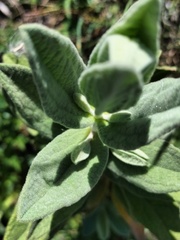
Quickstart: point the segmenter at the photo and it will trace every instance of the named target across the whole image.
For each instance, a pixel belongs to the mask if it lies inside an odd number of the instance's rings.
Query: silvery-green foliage
[[[80,206],[79,202],[91,192],[102,176],[108,174],[110,180],[119,186],[123,178],[129,185],[125,184],[129,191],[134,187],[144,194],[150,192],[154,195],[162,194],[166,195],[175,191],[180,191],[180,151],[172,145],[167,145],[166,141],[158,139],[180,126],[180,79],[167,78],[151,83],[151,77],[156,68],[159,53],[160,19],[161,0],[139,0],[132,6],[118,22],[107,31],[92,52],[87,67],[71,41],[57,32],[38,24],[32,24],[22,25],[19,30],[31,68],[14,65],[0,64],[0,83],[15,105],[18,112],[30,126],[53,140],[34,158],[18,201],[17,220],[27,222],[49,217],[48,225],[54,214],[62,209],[64,215],[70,216]],[[133,211],[138,220],[153,232],[158,235],[159,239],[174,239],[172,234],[171,227],[163,216],[163,220],[167,228],[161,236],[143,215],[143,213]],[[98,229],[104,234],[101,226],[110,224],[101,220]],[[129,202],[133,207],[138,201],[138,196]],[[127,191],[127,197],[132,195]],[[102,219],[106,218],[104,211]],[[180,232],[179,224],[176,230]],[[146,201],[144,207],[149,206]],[[106,232],[106,239],[110,233]],[[30,225],[26,224],[29,230]]]

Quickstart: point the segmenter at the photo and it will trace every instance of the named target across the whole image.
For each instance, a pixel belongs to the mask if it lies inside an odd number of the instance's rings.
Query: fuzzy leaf
[[[71,128],[88,127],[94,120],[86,113],[81,110],[73,101],[73,93],[80,92],[78,86],[77,81],[81,73],[86,68],[76,49],[69,39],[61,35],[57,32],[37,24],[28,24],[20,27],[20,33],[24,42],[34,77],[35,83],[37,86],[40,96],[42,104],[46,113],[55,121],[67,127]]]
[[[179,214],[179,210],[178,203],[173,200],[174,199],[167,195],[161,195],[161,199],[155,199],[153,196],[149,198],[142,197],[131,193],[129,190],[124,189],[116,188],[116,194],[118,198],[120,198],[130,215],[138,221],[140,222],[152,232],[156,235],[159,240],[177,240],[176,236],[180,236],[178,233],[180,232]]]
[[[23,221],[29,221],[41,218],[61,208],[70,206],[78,201],[88,193],[95,186],[102,174],[106,166],[108,157],[108,149],[102,145],[97,136],[94,137],[91,143],[91,153],[88,159],[76,165],[73,164],[70,158],[70,154],[77,146],[81,142],[86,139],[90,132],[90,128],[77,130],[68,130],[56,138],[41,151],[34,160],[27,177],[26,182],[21,193],[19,201],[19,207],[18,218]]]
[[[143,87],[143,92],[141,96],[134,107],[127,110],[132,113],[130,121],[124,123],[120,122],[114,123],[110,123],[106,121],[98,120],[98,129],[100,137],[103,142],[110,147],[118,149],[130,150],[138,148],[149,143],[174,129],[180,126],[180,97],[179,93],[180,87],[180,79],[167,78],[157,82],[148,84]]]
[[[156,57],[159,50],[159,35],[160,29],[159,25],[160,9],[160,0],[140,0],[132,5],[129,10],[125,13],[121,19],[107,31],[95,48],[92,53],[90,58],[89,65],[91,65],[98,62],[98,55],[101,50],[103,44],[107,37],[116,34],[123,35],[128,37],[133,40],[137,41],[140,45],[145,47],[154,57],[154,64],[149,68],[145,71],[146,73],[145,81],[148,81],[151,74],[156,64]],[[127,47],[127,55],[129,54],[129,50]]]
[[[37,90],[34,84],[32,74],[29,68],[21,66],[14,65],[0,64],[0,83],[10,98],[13,102],[21,116],[30,126],[40,132],[44,136],[49,137],[47,138],[52,138],[56,135],[61,133],[64,128],[58,124],[53,122],[51,118],[50,118],[45,114],[41,105]]]
[[[108,61],[112,63],[121,65],[122,68],[131,68],[138,72],[142,74],[144,70],[153,64],[154,60],[152,56],[148,53],[147,49],[145,49],[137,42],[130,39],[129,38],[122,35],[110,35],[105,39],[101,48],[98,53],[98,57],[97,62],[104,62]],[[127,54],[127,50],[128,48],[128,52]]]
[[[126,122],[130,120],[131,118],[131,112],[124,110],[123,112],[123,110],[112,114],[111,115],[109,119],[109,121],[113,123],[114,122]]]
[[[150,144],[141,148],[141,149],[149,158],[149,164],[152,166],[148,168],[137,167],[128,165],[120,161],[111,155],[110,160],[108,167],[117,178],[120,177],[125,178],[129,182],[147,191],[154,193],[166,193],[176,191],[180,191],[180,150],[172,145],[168,146],[166,142],[162,140],[156,140]]]
[[[55,213],[48,216],[37,222],[36,226],[34,227],[28,237],[28,240],[41,239],[52,239],[53,236],[62,228],[64,223],[83,205],[85,200],[85,198],[82,198],[81,200],[74,204],[68,207],[62,208],[62,209],[55,212]]]
[[[87,140],[86,140],[79,144],[74,150],[71,154],[71,159],[74,164],[77,164],[82,161],[87,159],[89,157],[91,150],[91,146],[90,142],[91,140],[89,139]]]
[[[17,221],[17,214],[16,207],[12,215],[5,232],[4,240],[24,240],[29,239],[27,240],[42,239],[51,239],[57,231],[59,231],[65,221],[67,221],[72,215],[75,212],[84,204],[86,198],[82,198],[81,200],[74,204],[69,207],[63,208],[48,216],[39,221],[38,221],[31,223],[24,223]]]
[[[137,102],[135,106],[134,106],[130,109],[129,110],[132,114],[131,118],[135,119],[137,118],[141,118],[154,115],[154,114],[163,112],[176,107],[180,106],[180,93],[179,95],[180,87],[180,78],[165,78],[159,81],[150,83],[144,86],[143,89],[141,96]]]
[[[126,109],[135,104],[138,99],[141,92],[141,80],[139,76],[132,70],[123,68],[122,69],[120,65],[105,63],[101,64],[97,64],[84,71],[79,80],[81,90],[86,97],[89,104],[96,108],[94,112],[98,115],[104,112],[115,112],[122,109]]]
[[[148,166],[148,156],[145,158],[138,154],[134,151],[128,151],[112,149],[112,153],[116,158],[125,163],[136,166]],[[140,149],[139,151],[141,151]]]

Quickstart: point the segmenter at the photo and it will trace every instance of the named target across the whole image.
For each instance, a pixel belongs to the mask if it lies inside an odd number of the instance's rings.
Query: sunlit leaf
[[[161,113],[170,109],[180,106],[180,93],[179,95],[180,87],[180,78],[165,78],[159,81],[150,83],[144,86],[143,89],[141,97],[140,97],[135,106],[134,106],[130,109],[129,110],[132,114],[133,119],[145,117],[152,116],[157,113]]]
[[[148,67],[145,71],[145,81],[149,81],[149,79],[153,71],[156,64],[156,60],[159,49],[159,35],[160,29],[159,25],[160,9],[160,0],[139,0],[129,8],[129,10],[122,16],[120,20],[107,31],[102,38],[93,51],[90,58],[89,65],[94,64],[98,62],[98,55],[104,42],[108,36],[114,35],[116,34],[126,36],[133,40],[137,41],[140,45],[144,47],[153,55],[154,59],[154,63]],[[129,54],[129,50],[127,47],[127,55]]]
[[[149,158],[149,163],[152,167],[144,168],[135,166],[131,166],[120,161],[111,155],[110,160],[108,167],[112,172],[116,178],[120,177],[124,178],[129,182],[147,191],[154,193],[167,193],[175,191],[180,191],[180,150],[172,145],[168,145],[165,141],[161,140],[156,140],[150,144],[141,148],[141,149]]]
[[[53,236],[62,228],[64,223],[82,206],[85,200],[85,198],[82,198],[81,200],[74,204],[68,207],[62,208],[62,209],[55,212],[55,213],[48,216],[37,222],[35,226],[31,231],[28,237],[29,240],[40,239],[52,239]]]
[[[82,161],[86,160],[89,156],[91,151],[91,145],[90,143],[91,139],[88,139],[84,141],[77,146],[71,154],[71,159],[73,163],[77,164]]]
[[[143,74],[145,69],[152,65],[154,61],[154,59],[147,49],[146,49],[137,42],[128,38],[128,37],[121,35],[114,34],[116,35],[111,35],[109,36],[104,40],[103,44],[98,53],[97,60],[98,63],[103,62],[108,62],[116,64],[118,63],[122,68],[131,68],[141,74]],[[127,51],[128,48],[128,53]]]
[[[135,151],[126,151],[122,150],[112,149],[112,153],[116,158],[125,163],[136,166],[148,166],[148,156],[145,158],[138,154],[137,155]],[[139,151],[141,151],[140,149]]]
[[[140,76],[133,71],[128,68],[123,68],[122,69],[120,65],[105,63],[101,64],[97,64],[84,71],[79,80],[80,87],[82,91],[86,97],[89,104],[95,107],[95,112],[97,115],[106,112],[114,112],[118,111],[122,109],[126,109],[135,104],[140,95],[142,86],[141,84],[141,80]]]
[[[33,73],[35,83],[38,89],[43,107],[48,116],[50,116],[54,121],[71,128],[86,127],[92,123],[93,119],[86,113],[77,107],[73,100],[73,94],[80,91],[78,87],[77,80],[81,73],[86,68],[76,49],[69,39],[59,34],[58,32],[37,24],[28,24],[20,27],[20,33],[25,44],[27,53]]]
[[[180,126],[180,96],[179,92],[180,88],[180,79],[167,78],[157,82],[148,84],[143,87],[143,92],[136,104],[137,105],[127,110],[132,113],[131,120],[126,122],[116,122],[114,123],[106,121],[98,120],[98,129],[100,137],[103,142],[110,147],[118,149],[130,150],[135,149],[147,144],[169,132],[174,129]]]
[[[62,208],[67,207],[77,202],[89,192],[96,184],[99,180],[107,164],[108,154],[107,148],[102,145],[96,135],[91,142],[91,153],[88,159],[76,165],[72,163],[70,156],[71,152],[76,148],[79,143],[86,139],[90,132],[90,128],[86,129],[76,130],[68,130],[57,137],[40,152],[34,160],[32,164],[19,200],[19,207],[18,218],[23,221],[34,220],[41,218]]]

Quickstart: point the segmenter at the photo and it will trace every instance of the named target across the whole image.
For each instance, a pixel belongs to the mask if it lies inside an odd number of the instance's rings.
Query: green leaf
[[[109,121],[113,123],[114,122],[126,122],[130,120],[131,118],[131,112],[124,110],[111,114],[110,118],[109,116]]]
[[[128,190],[124,189],[116,188],[116,193],[123,203],[130,215],[140,222],[152,232],[156,235],[159,240],[177,240],[176,236],[180,237],[179,232],[180,232],[179,213],[179,207],[177,202],[174,202],[173,198],[167,195],[161,195],[161,199],[155,199],[153,196],[150,198],[143,197],[133,194]],[[154,195],[156,194],[151,194]]]
[[[48,216],[39,221],[38,221],[31,223],[26,223],[18,222],[17,219],[17,210],[16,207],[12,215],[5,232],[4,240],[24,240],[29,239],[27,240],[42,239],[51,239],[57,231],[59,231],[65,221],[66,222],[84,203],[86,198],[82,198],[81,200],[74,204],[69,207],[62,208],[62,209],[55,212],[55,213]]]
[[[121,65],[106,63],[101,64],[97,64],[92,66],[83,72],[79,80],[80,87],[83,93],[86,97],[89,104],[95,107],[95,113],[98,115],[104,112],[115,112],[122,109],[126,109],[135,104],[138,99],[141,92],[141,80],[139,76],[134,71],[127,68],[121,68]]]
[[[108,36],[114,35],[116,34],[125,36],[137,42],[142,46],[147,49],[154,58],[154,64],[150,68],[146,69],[145,73],[146,73],[145,81],[148,81],[153,71],[156,64],[156,57],[158,53],[159,49],[159,44],[160,20],[159,22],[160,14],[160,0],[139,0],[129,8],[129,9],[118,22],[109,29],[102,38],[93,51],[90,58],[89,65],[91,65],[98,62],[98,55],[104,42]],[[129,50],[127,47],[127,55],[129,55]]]
[[[129,109],[129,110],[132,114],[132,119],[141,118],[151,116],[157,113],[161,113],[170,109],[180,106],[180,93],[179,95],[180,87],[180,78],[165,78],[159,81],[150,83],[144,86],[143,89],[141,96],[137,102],[136,105]]]
[[[160,140],[156,140],[150,144],[141,148],[140,148],[149,158],[149,164],[152,166],[148,168],[139,167],[135,166],[131,166],[122,162],[117,159],[112,155],[110,157],[110,162],[108,168],[114,175],[118,182],[118,177],[124,178],[129,182],[147,191],[154,193],[167,193],[175,191],[180,191],[180,150],[172,145],[167,145],[167,142]]]
[[[79,93],[75,93],[73,97],[74,97],[74,100],[79,107],[84,111],[91,114],[92,115],[94,115],[95,111],[94,107],[90,105],[87,101],[86,97],[83,95]]]
[[[134,107],[132,107],[127,111],[131,112],[131,121],[123,123],[122,122],[110,123],[106,121],[98,120],[98,129],[100,137],[104,144],[108,145],[109,147],[118,149],[129,150],[135,149],[147,144],[169,132],[174,129],[180,126],[180,97],[179,93],[180,87],[180,79],[167,78],[157,82],[148,84],[143,87],[143,92],[141,96]]]
[[[93,118],[89,115],[81,110],[73,101],[73,94],[80,92],[77,81],[81,73],[85,68],[85,66],[76,49],[70,40],[57,32],[37,24],[28,24],[20,27],[20,33],[24,42],[34,77],[34,80],[39,92],[42,104],[47,115],[57,122],[67,127],[72,128],[86,127],[92,124]]]
[[[23,240],[27,239],[28,235],[32,225],[32,223],[23,223],[19,222],[16,220],[17,216],[17,208],[16,206],[13,212],[6,228],[5,234],[4,236],[4,240],[15,240],[13,239],[19,240]]]
[[[33,82],[33,78],[30,69],[19,65],[0,64],[0,83],[10,98],[13,102],[22,118],[29,124],[29,126],[37,130],[44,136],[51,138],[60,133],[61,133],[64,128],[58,124],[54,123],[51,118],[50,118],[45,114],[41,105],[37,90]]]
[[[143,71],[154,63],[154,59],[152,55],[148,52],[148,50],[144,48],[137,42],[128,38],[128,37],[121,35],[110,35],[105,39],[101,48],[98,53],[97,60],[98,64],[100,62],[104,62],[108,61],[112,63],[117,64],[117,63],[123,68],[130,68],[134,69],[137,73],[143,74]],[[128,52],[127,54],[127,50],[128,48]]]
[[[89,135],[91,128],[86,129],[74,130],[68,130],[56,138],[41,151],[34,160],[31,166],[24,186],[20,196],[18,218],[22,221],[29,221],[41,218],[61,208],[70,206],[78,201],[88,193],[96,184],[99,180],[106,166],[108,157],[108,151],[106,147],[105,148],[95,134],[91,143],[91,153],[88,159],[76,165],[73,164],[70,158],[70,154],[77,146],[80,143]]]
[[[148,166],[148,162],[147,160],[149,159],[147,155],[143,153],[140,149],[130,151],[126,151],[122,150],[112,149],[112,153],[116,158],[125,163],[136,166]]]
[[[55,213],[48,216],[39,221],[36,222],[36,225],[32,230],[28,237],[28,240],[41,239],[52,239],[53,236],[62,228],[64,223],[83,205],[85,201],[85,198],[82,198],[81,200],[74,204],[68,207],[62,208],[62,209],[55,212]]]
[[[71,159],[74,164],[77,164],[82,161],[87,159],[89,157],[91,150],[91,145],[90,143],[91,139],[86,139],[86,140],[79,144],[74,150],[71,154]]]

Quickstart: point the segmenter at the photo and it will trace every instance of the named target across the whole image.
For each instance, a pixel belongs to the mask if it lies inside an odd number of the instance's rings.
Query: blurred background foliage
[[[98,40],[107,29],[118,20],[121,16],[135,0],[37,0],[0,0],[0,62],[12,62],[21,64],[21,60],[23,57],[20,46],[21,42],[18,35],[17,29],[20,24],[36,22],[43,24],[58,31],[71,38],[86,63],[91,52]],[[49,141],[40,137],[38,133],[29,128],[18,117],[14,109],[7,104],[8,100],[3,94],[2,89],[0,89],[0,240],[4,233],[4,230],[13,208],[17,200],[19,192],[24,182],[30,163],[39,150]],[[162,15],[162,26],[161,47],[162,51],[159,65],[161,66],[157,71],[153,80],[159,78],[169,75],[179,77],[180,59],[180,4],[179,0],[165,0]],[[106,209],[107,203],[103,203],[100,208],[86,217],[82,214],[78,214],[73,217],[58,234],[54,239],[70,240],[73,239],[100,239],[100,236],[93,232],[93,226],[89,229],[89,222],[97,217],[97,211],[101,212],[106,211],[115,211]],[[122,231],[125,231],[124,235],[116,232],[119,227],[111,234],[111,239],[133,239],[129,233],[127,226],[119,220],[124,227]],[[179,131],[175,131],[172,141],[176,146],[180,146],[180,136]],[[77,234],[80,227],[81,237]],[[91,238],[85,235],[89,231]],[[82,222],[85,222],[86,228],[82,226]],[[123,238],[115,238],[120,234]]]

